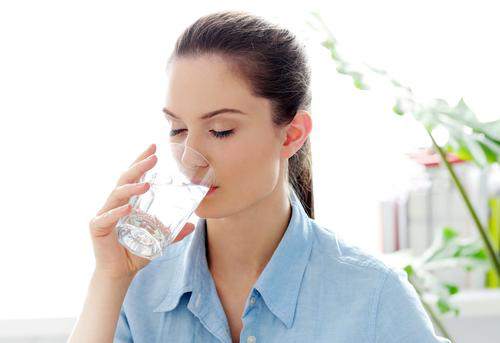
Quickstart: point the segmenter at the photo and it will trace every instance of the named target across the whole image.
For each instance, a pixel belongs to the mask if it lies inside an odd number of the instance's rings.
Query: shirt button
[[[254,336],[248,336],[247,339],[247,343],[255,343],[256,341],[256,337]]]
[[[256,300],[255,297],[252,296],[250,299],[250,303],[253,304],[255,304]]]

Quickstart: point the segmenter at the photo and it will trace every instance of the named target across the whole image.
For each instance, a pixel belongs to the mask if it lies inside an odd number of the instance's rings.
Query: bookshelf
[[[407,154],[408,157],[420,166],[422,171],[402,193],[388,199],[379,200],[379,206],[381,222],[380,229],[380,253],[400,259],[407,255],[414,256],[421,255],[431,244],[436,234],[439,234],[444,227],[450,227],[457,231],[460,237],[479,240],[479,234],[472,219],[458,190],[445,167],[440,162],[440,157],[430,149],[424,148]],[[472,161],[465,161],[449,153],[448,160],[452,165],[484,227],[488,229],[496,249],[500,249],[500,168],[499,164],[493,164],[484,169],[480,169]],[[479,289],[487,287],[498,287],[499,281],[492,272],[475,271],[469,272],[457,269],[442,270],[437,273],[438,278],[442,277],[456,284],[462,289]]]

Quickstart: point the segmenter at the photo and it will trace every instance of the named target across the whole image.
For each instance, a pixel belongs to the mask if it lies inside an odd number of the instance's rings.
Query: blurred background
[[[500,26],[493,2],[421,1],[203,1],[62,1],[9,0],[0,2],[0,147],[4,163],[0,171],[2,181],[2,232],[0,298],[0,342],[64,342],[82,308],[95,260],[87,226],[104,202],[120,174],[151,141],[152,133],[164,124],[162,109],[166,79],[166,60],[178,35],[195,19],[213,11],[231,9],[248,10],[288,27],[307,45],[312,71],[313,103],[312,107],[313,129],[311,135],[316,222],[339,234],[342,238],[391,264],[406,269],[433,319],[437,332],[453,337],[454,342],[499,342],[493,326],[500,323],[500,287],[479,223],[497,257],[500,243],[500,136],[498,90],[500,50],[497,43]],[[416,114],[393,108],[402,84],[412,88],[411,97],[428,110]],[[430,127],[436,143],[449,153],[447,167],[425,128]],[[319,29],[313,12],[318,13],[336,41]],[[477,218],[473,216],[450,170],[451,165]],[[435,110],[438,106],[454,120],[440,122]],[[388,82],[387,74],[367,69],[367,63],[390,74],[394,82]],[[374,86],[364,90],[363,82]]]

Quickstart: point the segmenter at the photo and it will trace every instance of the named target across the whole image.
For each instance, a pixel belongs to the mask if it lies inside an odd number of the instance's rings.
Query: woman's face
[[[273,127],[271,120],[271,105],[268,99],[253,97],[247,85],[239,76],[230,70],[226,62],[217,56],[204,56],[193,58],[181,58],[173,61],[168,70],[168,80],[165,107],[165,116],[172,131],[166,133],[172,142],[182,143],[199,152],[205,157],[213,168],[215,173],[217,190],[205,197],[195,213],[201,218],[222,218],[238,212],[269,195],[282,180],[287,158],[283,157],[282,144],[286,138],[283,131]],[[204,114],[223,109],[230,109],[234,112],[222,112],[209,118],[201,119]],[[174,114],[178,119],[169,115]]]

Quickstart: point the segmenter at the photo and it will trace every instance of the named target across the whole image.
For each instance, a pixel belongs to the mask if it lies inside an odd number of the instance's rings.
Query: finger
[[[90,221],[89,226],[91,233],[93,237],[102,237],[108,235],[113,229],[120,218],[128,214],[131,209],[130,203],[125,205],[115,208],[100,215],[95,217]]]
[[[112,209],[117,207],[122,206],[128,202],[133,195],[139,195],[144,193],[149,190],[151,184],[145,183],[134,183],[132,184],[126,184],[118,187],[113,190],[106,201],[103,207],[98,211],[97,215],[100,215]]]
[[[194,231],[195,227],[196,226],[192,223],[187,223],[179,233],[176,237],[173,242],[176,242],[181,240]]]
[[[156,144],[151,144],[144,152],[140,154],[138,158],[128,167],[130,167],[139,162],[150,156],[152,154],[156,152]]]
[[[157,156],[153,154],[143,160],[138,162],[129,168],[128,170],[121,174],[116,186],[118,187],[122,185],[131,183],[135,183],[139,182],[140,178],[149,170],[154,167],[157,161]]]

